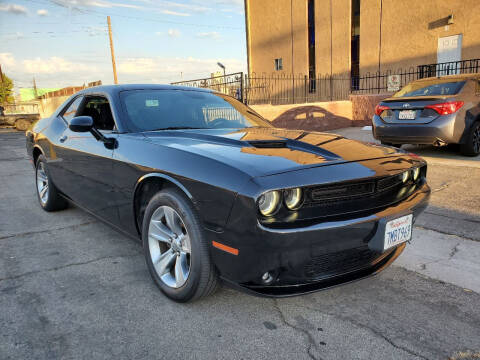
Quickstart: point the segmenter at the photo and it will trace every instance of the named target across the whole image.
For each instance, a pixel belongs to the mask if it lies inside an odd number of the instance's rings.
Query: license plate
[[[392,247],[407,241],[411,239],[412,231],[412,223],[413,215],[411,214],[387,222],[385,228],[384,247],[384,251]]]
[[[416,111],[414,110],[403,110],[399,112],[399,119],[402,120],[408,119],[410,120],[415,119],[416,115]]]

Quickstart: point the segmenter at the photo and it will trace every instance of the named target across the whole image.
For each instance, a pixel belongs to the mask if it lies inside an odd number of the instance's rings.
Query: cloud
[[[0,53],[0,59],[4,72],[14,79],[16,87],[23,86],[31,86],[31,80],[34,75],[38,87],[61,87],[77,85],[96,80],[101,80],[105,84],[113,83],[112,69],[109,57],[94,60],[58,57],[40,58],[31,58],[15,59],[11,53]],[[217,60],[225,65],[228,73],[246,71],[246,63],[238,59],[201,59],[190,57],[185,58],[173,57],[142,57],[140,58],[117,58],[117,70],[120,83],[161,83],[166,84],[176,81],[209,77],[212,72],[218,71]]]
[[[156,82],[167,83],[181,80],[182,78],[186,80],[207,77],[212,73],[218,70],[217,61],[221,61],[226,67],[228,73],[245,71],[246,66],[244,62],[237,59],[201,59],[189,57],[185,58],[175,58],[155,57],[153,58],[130,58],[117,61],[118,65],[118,75],[122,82],[128,82],[132,83],[139,82]]]
[[[169,10],[161,10],[160,13],[170,15],[186,17],[191,16],[189,13],[183,13],[175,11]]]
[[[162,36],[166,35],[172,38],[177,38],[181,36],[181,34],[180,30],[176,29],[168,29],[168,31],[166,32],[156,32],[154,33],[158,36]]]
[[[178,29],[169,29],[167,33],[170,37],[176,38],[180,37],[181,33]]]
[[[45,9],[41,9],[37,10],[37,15],[40,16],[46,16],[48,15],[48,11]]]
[[[5,34],[2,36],[2,40],[6,41],[11,40],[19,40],[24,38],[24,34],[21,32],[16,32],[14,33],[9,33]]]
[[[216,4],[230,5],[243,6],[244,4],[244,0],[216,0]]]
[[[114,2],[109,1],[105,0],[51,0],[51,2],[59,6],[74,9],[79,9],[83,7],[89,7],[108,8],[121,7],[119,8],[141,9],[142,6],[130,4]]]
[[[118,73],[135,74],[139,74],[152,73],[159,70],[155,61],[153,58],[128,58],[118,63]]]
[[[4,65],[6,67],[14,67],[16,63],[13,54],[9,53],[0,53],[0,64]]]
[[[60,57],[49,57],[51,58],[45,59],[38,58],[23,60],[22,64],[24,68],[24,72],[32,74],[59,74],[64,73],[83,72],[96,71],[96,67],[80,63],[72,62]]]
[[[199,38],[206,38],[218,40],[221,37],[219,33],[215,31],[211,31],[213,32],[200,32],[195,35]]]
[[[8,12],[17,15],[26,15],[28,12],[26,7],[16,4],[3,4],[5,5],[0,5],[0,11],[3,12]]]
[[[96,26],[90,25],[92,26],[85,26],[83,27],[90,37],[91,36],[95,36],[102,35],[107,33],[107,29],[104,28],[106,27],[100,26]]]
[[[197,12],[201,13],[204,12],[211,10],[211,9],[202,5],[189,4],[179,3],[171,1],[161,1],[160,3],[168,7],[175,8],[183,9],[188,11]],[[158,0],[157,3],[159,3]]]

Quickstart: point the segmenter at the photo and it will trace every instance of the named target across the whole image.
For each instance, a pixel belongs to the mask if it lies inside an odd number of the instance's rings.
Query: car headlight
[[[295,210],[301,205],[302,197],[302,192],[301,188],[295,188],[293,189],[289,189],[284,191],[284,200],[286,207],[290,210]]]
[[[419,177],[420,173],[420,169],[419,167],[412,169],[412,177],[414,181],[417,181]]]
[[[274,191],[270,191],[265,193],[261,195],[258,201],[258,205],[260,213],[265,216],[267,216],[271,215],[277,210],[280,200],[280,192],[275,190]]]
[[[406,171],[402,173],[402,182],[405,183],[408,181],[410,173],[409,171]]]

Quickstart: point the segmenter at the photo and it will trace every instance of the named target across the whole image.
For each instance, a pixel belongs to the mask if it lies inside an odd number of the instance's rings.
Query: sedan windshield
[[[413,82],[407,85],[398,92],[392,96],[395,97],[405,97],[428,96],[432,96],[453,95],[457,94],[461,89],[465,82],[466,81],[458,81],[440,82],[437,80],[433,80],[429,81],[425,81]]]
[[[231,97],[222,94],[191,90],[133,90],[121,92],[121,96],[131,127],[133,131],[175,130],[180,129],[207,129],[259,127],[273,127],[270,123],[245,105]]]

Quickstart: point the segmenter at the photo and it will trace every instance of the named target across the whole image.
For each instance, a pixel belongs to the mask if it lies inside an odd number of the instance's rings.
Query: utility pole
[[[39,97],[38,96],[38,93],[36,83],[35,78],[33,78],[33,86],[35,98]]]
[[[109,33],[109,37],[111,54],[112,64],[114,79],[114,84],[118,84],[117,74],[116,67],[114,51],[114,47],[113,43],[112,34],[111,23],[110,16],[107,16],[108,29]]]

